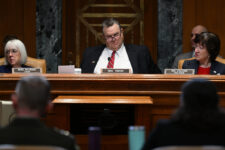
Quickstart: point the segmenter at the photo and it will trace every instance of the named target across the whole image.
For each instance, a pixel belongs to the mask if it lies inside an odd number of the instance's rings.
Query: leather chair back
[[[25,65],[30,66],[36,68],[42,68],[42,73],[46,73],[46,63],[45,59],[40,59],[29,57],[27,57],[27,63],[26,61]],[[4,65],[5,61],[5,58],[0,58],[0,65]]]

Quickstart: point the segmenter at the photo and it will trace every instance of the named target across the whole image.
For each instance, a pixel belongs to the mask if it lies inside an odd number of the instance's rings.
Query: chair
[[[36,68],[42,68],[42,73],[46,73],[46,63],[45,59],[38,59],[30,57],[27,57],[27,63],[26,61],[25,65],[30,66]],[[5,58],[0,58],[0,65],[4,65],[5,61]]]
[[[182,68],[184,61],[189,60],[195,59],[195,57],[193,57],[191,58],[183,59],[179,60],[178,65],[178,69],[182,69]],[[221,63],[225,64],[225,59],[221,58],[222,57],[217,57],[216,60],[217,61]]]
[[[217,57],[216,60],[217,61],[221,63],[225,64],[225,59],[221,58],[222,57]]]
[[[183,59],[179,60],[178,65],[178,69],[182,69],[182,68],[184,61],[189,60],[195,59],[195,57],[193,57],[191,58]]]
[[[171,146],[159,147],[152,149],[155,150],[225,150],[225,147],[221,146],[211,145],[204,145],[202,146]]]
[[[8,124],[15,116],[15,111],[12,105],[12,101],[5,101],[1,100],[0,103],[0,126],[4,126],[8,125]]]
[[[44,146],[28,145],[16,145],[7,144],[3,145],[0,145],[0,150],[65,150],[65,149],[60,147],[54,146]]]

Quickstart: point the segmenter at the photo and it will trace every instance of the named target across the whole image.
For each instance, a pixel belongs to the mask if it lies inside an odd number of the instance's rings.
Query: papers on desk
[[[59,65],[58,68],[58,73],[61,74],[71,74],[69,73],[73,74],[74,72],[74,70],[75,66],[73,65]]]
[[[81,72],[81,68],[75,68],[75,66],[73,65],[62,65],[58,66],[58,73],[61,74],[80,74]]]

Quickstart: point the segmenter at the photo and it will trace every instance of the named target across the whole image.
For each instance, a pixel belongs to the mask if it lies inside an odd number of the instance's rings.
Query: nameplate
[[[104,68],[106,69],[102,69],[101,72],[102,73],[131,73],[130,69],[110,69]]]
[[[75,66],[73,65],[59,65],[58,68],[58,73],[61,74],[73,74],[74,72],[74,70]]]
[[[191,75],[191,74],[195,74],[195,70],[193,69],[164,69],[164,74],[182,74],[180,75],[184,74]]]
[[[12,68],[12,73],[42,73],[42,69],[40,68]]]

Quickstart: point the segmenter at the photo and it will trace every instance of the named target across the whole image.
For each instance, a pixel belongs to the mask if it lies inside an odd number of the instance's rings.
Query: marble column
[[[62,61],[62,0],[36,0],[36,52],[37,58],[41,58],[46,60],[47,64],[47,73],[57,73],[58,67],[58,65],[60,65]]]
[[[182,0],[158,0],[158,65],[162,71],[166,68],[171,68],[172,64],[174,60],[175,56],[182,52],[182,4],[183,6]]]

